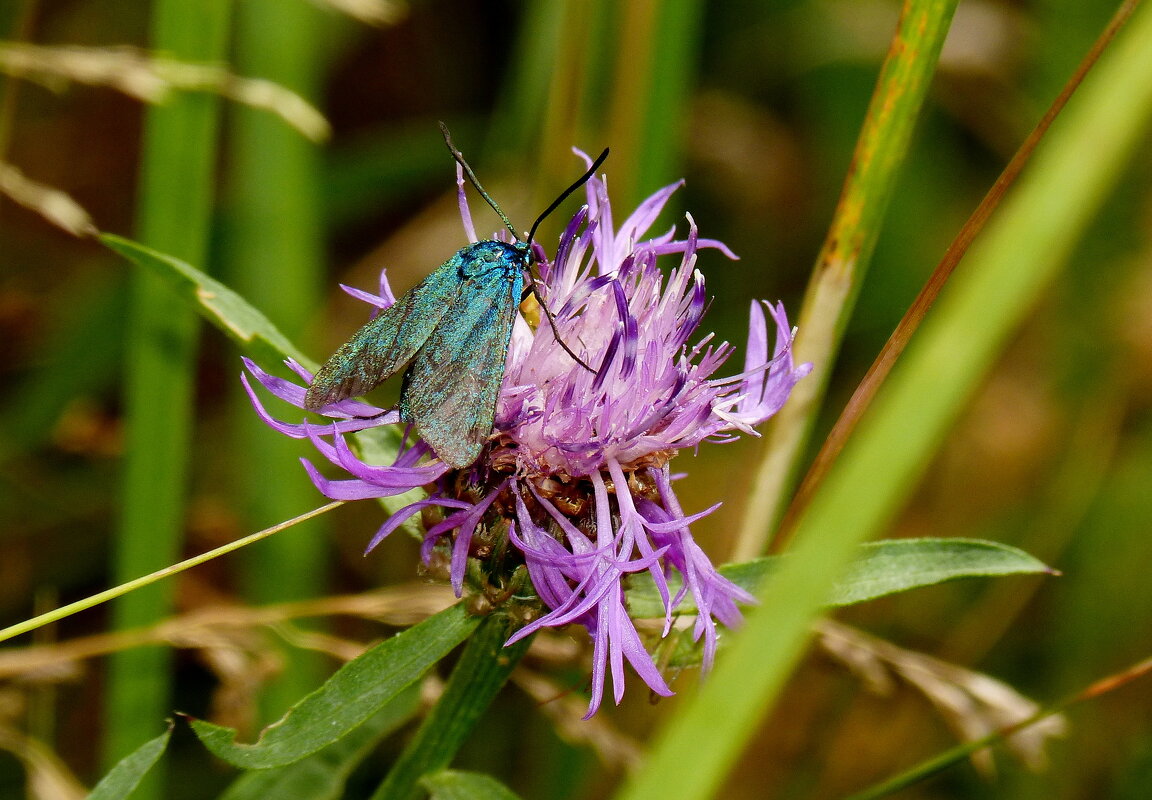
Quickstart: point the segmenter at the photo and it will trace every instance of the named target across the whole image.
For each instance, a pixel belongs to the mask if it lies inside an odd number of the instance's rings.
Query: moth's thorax
[[[529,267],[530,255],[530,246],[522,242],[508,243],[492,240],[485,240],[470,245],[458,251],[454,258],[458,264],[459,273],[462,278],[470,278],[494,271],[503,271],[514,274]]]

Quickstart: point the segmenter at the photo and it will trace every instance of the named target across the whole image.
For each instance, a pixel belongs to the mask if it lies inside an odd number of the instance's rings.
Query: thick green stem
[[[194,312],[153,274],[134,272],[125,385],[125,458],[121,517],[113,561],[112,582],[121,583],[176,561],[182,547],[193,406],[197,322]],[[219,101],[213,94],[179,95],[163,106],[150,108],[146,119],[138,217],[139,239],[151,246],[197,264],[205,262],[212,209]],[[170,710],[169,652],[164,649],[123,652],[110,660],[107,684],[105,759],[109,766],[156,734]],[[230,6],[229,0],[207,0],[192,5],[178,0],[157,0],[153,7],[152,45],[155,50],[193,61],[221,61],[225,54]],[[171,613],[173,585],[155,584],[121,599],[114,606],[112,627],[122,629],[145,626]],[[158,779],[151,776],[135,797],[160,797]]]

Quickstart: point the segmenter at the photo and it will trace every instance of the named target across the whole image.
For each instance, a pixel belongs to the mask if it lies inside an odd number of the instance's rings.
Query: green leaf
[[[336,800],[344,795],[345,784],[349,775],[380,741],[414,716],[420,708],[419,686],[413,684],[366,722],[336,742],[307,758],[284,767],[250,771],[239,777],[218,800],[265,800],[270,797],[279,800]]]
[[[826,606],[846,606],[892,594],[960,578],[1042,573],[1055,574],[1053,570],[1027,553],[1011,546],[983,540],[967,539],[920,538],[877,541],[861,545],[856,559],[841,579],[833,587]],[[766,576],[772,573],[786,557],[771,556],[719,568],[722,575],[753,594],[758,592]],[[664,616],[663,606],[652,579],[646,574],[635,576],[627,594],[631,615],[638,618]],[[677,609],[678,613],[693,613],[696,609],[693,599],[689,594]],[[682,583],[678,575],[669,580],[669,589],[674,595]]]
[[[420,781],[421,785],[429,792],[432,800],[519,800],[518,796],[500,782],[488,775],[473,772],[450,770],[444,770],[426,775]]]
[[[236,730],[197,720],[191,722],[194,732],[211,752],[233,765],[248,769],[261,769],[286,765],[306,757],[339,740],[363,723],[424,675],[432,666],[466,638],[479,623],[458,604],[383,642],[342,667],[326,683],[295,706],[281,720],[266,728],[255,745],[235,743]]]
[[[861,555],[833,587],[829,605],[844,606],[866,601],[890,594],[961,578],[998,576],[1018,574],[1057,574],[1054,570],[1022,550],[1003,544],[984,540],[923,538],[872,542],[861,546]]]
[[[129,797],[165,751],[172,733],[172,725],[170,722],[168,729],[161,735],[147,742],[117,763],[97,785],[88,796],[88,800],[122,800]]]
[[[506,615],[498,613],[486,617],[461,654],[440,698],[394,764],[384,781],[372,796],[370,800],[416,800],[420,797],[419,782],[422,776],[440,771],[450,764],[460,747],[469,736],[530,646],[533,636],[528,636],[509,646],[504,644],[517,625]]]
[[[317,365],[296,348],[267,317],[230,288],[183,261],[122,237],[104,233],[100,238],[106,246],[162,278],[184,299],[196,308],[208,321],[235,341],[243,351],[258,361],[277,362],[290,357],[312,371]]]

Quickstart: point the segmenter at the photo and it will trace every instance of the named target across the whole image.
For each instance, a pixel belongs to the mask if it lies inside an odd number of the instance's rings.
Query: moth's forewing
[[[466,252],[467,247],[456,254],[376,317],[361,328],[327,360],[314,377],[305,397],[305,407],[316,410],[332,403],[366,394],[402,368],[426,342],[453,301],[462,283],[460,272],[462,254]]]
[[[400,405],[401,418],[414,424],[421,437],[445,463],[460,469],[474,462],[492,430],[498,396],[503,379],[512,327],[524,282],[525,250],[503,244],[494,262],[480,258],[485,251],[477,250],[463,265],[463,282],[456,298],[405,373]],[[472,247],[501,244],[483,241]]]

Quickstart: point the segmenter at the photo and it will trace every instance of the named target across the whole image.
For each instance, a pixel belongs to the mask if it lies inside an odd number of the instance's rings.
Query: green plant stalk
[[[681,148],[684,122],[688,115],[686,106],[697,62],[702,4],[697,0],[641,0],[620,5],[612,10],[620,16],[609,115],[608,139],[613,150],[616,167],[612,172],[614,201],[628,208],[634,207],[651,191],[679,172],[675,163]]]
[[[175,561],[181,549],[192,421],[197,321],[195,314],[156,277],[140,271],[134,272],[125,371],[125,457],[120,516],[111,577],[116,584]],[[219,102],[213,94],[179,95],[163,106],[150,108],[146,115],[137,224],[142,241],[196,263],[204,262],[213,204],[213,173]],[[109,768],[141,744],[142,732],[152,731],[169,713],[170,654],[162,648],[123,652],[110,659],[106,687],[104,761]],[[150,41],[154,49],[193,61],[221,61],[228,42],[229,0],[206,0],[193,6],[179,0],[155,0]],[[120,600],[113,608],[112,628],[123,629],[145,626],[171,613],[173,585],[152,585]],[[159,797],[160,780],[155,770],[135,797]]]
[[[1152,8],[1144,4],[1104,56],[1039,149],[1030,168],[970,254],[966,268],[956,276],[835,465],[798,524],[794,554],[760,595],[762,605],[752,612],[708,681],[662,732],[647,764],[620,796],[632,800],[674,796],[688,800],[711,796],[771,705],[799,657],[822,599],[860,541],[879,532],[904,503],[949,427],[1013,331],[1054,277],[1140,142],[1152,116]]]
[[[581,37],[572,35],[572,24],[578,22],[578,15],[572,14],[572,2],[529,4],[525,7],[508,77],[486,135],[485,152],[498,151],[502,153],[527,154],[534,148],[541,120],[547,115],[561,110],[548,101],[551,89],[569,56],[567,52],[573,41],[578,45],[584,44]]]
[[[1130,0],[1121,5],[1040,120],[1026,138],[970,216],[913,302],[909,307],[842,411],[811,464],[780,523],[773,545],[777,549],[783,549],[795,518],[799,515],[830,464],[834,460],[907,344],[954,270],[997,207],[1001,199],[1027,164],[1035,148],[1043,139],[1052,123],[1119,30],[1123,28],[1139,0]]]
[[[787,404],[773,420],[761,446],[762,459],[756,468],[732,560],[743,561],[761,554],[783,510],[828,383],[832,365],[881,230],[884,216],[905,160],[914,126],[922,107],[958,0],[906,0],[898,27],[872,97],[834,217],[812,275],[797,323],[798,331],[793,351],[798,362],[812,362],[816,368],[794,388]]]
[[[586,148],[595,151],[596,144],[572,138],[585,130],[582,124],[587,108],[589,82],[603,69],[603,64],[595,63],[593,39],[597,14],[603,12],[602,3],[579,3],[568,0],[559,4],[535,4],[537,8],[550,7],[563,14],[560,26],[549,43],[546,55],[551,59],[547,94],[529,119],[542,121],[537,148],[545,168],[539,171],[532,187],[533,208],[543,208],[555,195],[555,186],[564,185],[565,178],[578,163],[572,152],[572,146],[591,145]],[[531,36],[533,32],[526,30],[524,35]]]
[[[232,108],[233,135],[229,143],[229,213],[224,254],[234,288],[273,320],[291,340],[298,342],[316,309],[323,261],[323,245],[318,204],[319,153],[315,145],[281,119],[260,109],[237,106]],[[319,51],[325,12],[305,0],[246,0],[236,8],[236,67],[241,74],[272,80],[312,100],[317,93],[322,64]],[[233,410],[238,445],[234,468],[250,527],[262,527],[300,512],[318,496],[299,465],[300,443],[274,434],[255,417],[248,399],[237,385]],[[243,583],[248,600],[256,605],[310,597],[325,591],[329,548],[323,525],[310,524],[306,535],[270,539],[248,550],[243,557]],[[267,687],[261,699],[266,719],[277,717],[321,680],[323,658],[309,650],[286,651],[286,667]]]
[[[646,93],[642,117],[638,120],[640,140],[644,144],[635,155],[638,165],[635,173],[636,183],[623,198],[626,208],[633,208],[652,192],[682,175],[681,160],[684,151],[687,123],[691,116],[690,106],[699,66],[699,53],[703,31],[702,21],[704,4],[701,0],[664,0],[654,33],[654,41],[658,43],[652,54],[651,83]]]
[[[533,637],[529,636],[506,648],[504,643],[513,631],[510,619],[499,613],[488,616],[469,640],[438,702],[392,768],[387,777],[372,796],[372,800],[413,800],[423,795],[418,782],[423,775],[437,771],[449,765],[456,753],[526,652]]]

